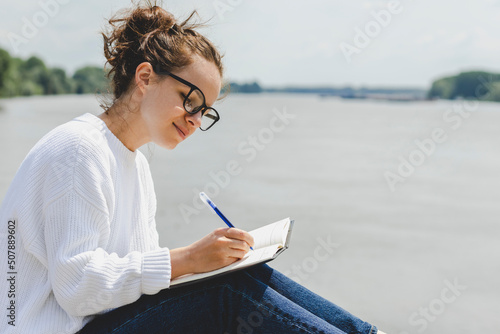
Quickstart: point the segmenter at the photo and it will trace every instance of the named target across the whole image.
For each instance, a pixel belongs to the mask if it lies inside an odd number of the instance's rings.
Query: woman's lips
[[[187,135],[186,136],[186,132],[182,131],[174,122],[173,124],[177,130],[182,139],[185,139]]]

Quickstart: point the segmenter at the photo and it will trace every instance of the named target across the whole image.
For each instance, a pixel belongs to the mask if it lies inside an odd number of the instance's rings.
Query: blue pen
[[[234,228],[234,226],[222,213],[217,207],[213,201],[203,192],[200,192],[199,197],[200,195],[201,200],[215,212],[230,228]],[[249,248],[253,250],[253,248],[251,247]]]

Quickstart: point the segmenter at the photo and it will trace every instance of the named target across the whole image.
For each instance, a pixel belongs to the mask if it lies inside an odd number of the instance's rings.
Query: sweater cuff
[[[171,266],[170,253],[168,248],[161,248],[156,250],[143,253],[142,266],[142,293],[150,295],[158,293],[160,290],[168,288],[170,286],[171,272]]]

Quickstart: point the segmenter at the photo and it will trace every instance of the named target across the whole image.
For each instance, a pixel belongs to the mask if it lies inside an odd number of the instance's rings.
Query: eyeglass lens
[[[202,120],[201,129],[205,130],[212,126],[218,119],[219,117],[217,113],[214,109],[206,107],[203,95],[198,89],[192,89],[190,93],[186,97],[184,103],[184,107],[187,112],[191,114],[194,114],[198,112],[203,108],[208,108],[202,112]]]
[[[201,130],[205,130],[211,127],[214,123],[218,121],[219,117],[219,116],[215,110],[211,108],[207,108],[203,113],[201,121],[202,121],[201,126]]]

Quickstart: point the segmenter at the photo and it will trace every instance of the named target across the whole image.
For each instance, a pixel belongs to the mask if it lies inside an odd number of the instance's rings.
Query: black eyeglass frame
[[[190,87],[190,91],[189,92],[184,99],[183,103],[183,107],[185,111],[189,114],[193,115],[201,111],[203,117],[207,110],[212,110],[216,113],[216,117],[214,121],[208,128],[204,129],[200,126],[199,129],[203,131],[207,131],[220,120],[220,116],[216,109],[206,106],[206,99],[204,94],[201,89],[200,89],[195,85],[180,77],[170,72],[166,71],[161,71],[160,74],[169,76],[178,81]],[[187,101],[190,96],[195,90],[198,90],[201,94],[203,98],[203,104],[200,106],[190,111],[187,110],[186,105]]]

